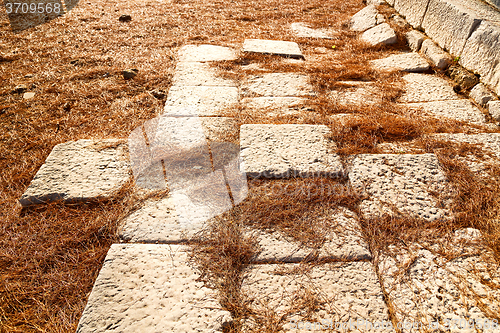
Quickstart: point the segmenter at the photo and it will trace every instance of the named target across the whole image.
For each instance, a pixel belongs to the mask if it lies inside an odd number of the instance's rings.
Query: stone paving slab
[[[365,31],[361,36],[361,40],[373,46],[382,45],[382,44],[387,45],[395,44],[397,41],[397,36],[394,30],[387,23],[383,23],[376,26]]]
[[[200,62],[215,61],[236,60],[237,58],[236,52],[231,48],[213,45],[185,45],[179,49],[178,54],[178,62]]]
[[[399,102],[413,103],[414,102],[426,102],[444,100],[454,100],[458,99],[458,95],[454,91],[452,86],[444,79],[433,75],[411,73],[402,77],[406,83],[405,86],[406,92],[400,97]]]
[[[310,323],[306,331],[321,332],[327,330],[329,325],[332,331],[342,332],[346,331],[365,332],[364,322],[389,321],[387,309],[383,299],[383,293],[371,262],[336,262],[314,267],[306,271],[298,264],[268,265],[254,265],[246,272],[241,291],[252,299],[250,306],[253,311],[265,311],[276,314],[277,319],[283,317],[282,327],[284,332],[299,332],[297,325],[299,321],[306,325],[306,321]],[[308,301],[317,301],[320,309],[311,313],[311,317],[307,318],[307,309],[304,303]],[[244,332],[259,328],[255,320],[249,319],[244,325]],[[341,322],[348,326],[349,321],[353,325],[359,321],[361,327],[351,326],[351,330],[343,326],[340,330],[338,326]],[[318,323],[324,323],[326,327],[318,327]]]
[[[371,255],[368,246],[364,240],[358,222],[356,214],[344,208],[340,208],[336,210],[329,210],[325,212],[319,212],[315,219],[321,219],[325,238],[325,242],[318,248],[314,248],[302,245],[278,231],[264,231],[253,229],[246,230],[246,234],[256,239],[261,251],[253,260],[254,263],[295,263],[314,258],[320,260],[346,260],[350,261],[363,260],[371,260]]]
[[[240,103],[244,109],[256,115],[266,116],[270,118],[292,115],[297,116],[303,115],[305,113],[312,112],[307,107],[307,99],[299,97],[259,97],[255,98],[243,98]]]
[[[164,114],[175,116],[222,116],[225,109],[229,109],[236,106],[239,100],[238,93],[238,88],[234,87],[206,86],[171,86],[165,105]]]
[[[383,99],[382,98],[383,94],[373,82],[349,81],[338,81],[338,89],[332,90],[329,94],[329,98],[333,99],[337,103],[343,105],[354,105],[358,106],[369,105],[374,105],[382,103]]]
[[[176,67],[174,76],[173,77],[173,85],[182,86],[217,86],[236,87],[236,83],[234,81],[222,78],[217,75],[217,71],[207,63],[197,62],[179,62]]]
[[[305,59],[297,43],[288,41],[269,40],[257,39],[245,39],[243,46],[243,52],[269,54],[278,55],[287,57],[301,59]]]
[[[292,73],[270,73],[266,74],[251,76],[241,85],[242,95],[246,96],[257,95],[267,97],[275,97],[312,96],[315,94],[307,75]]]
[[[384,15],[380,14],[374,5],[368,5],[355,14],[349,21],[351,30],[356,31],[362,32],[374,27],[378,24],[385,22]]]
[[[420,29],[429,0],[395,0],[393,7],[394,7],[397,12],[404,16],[408,23],[416,29]]]
[[[386,214],[393,215],[395,209],[402,213],[427,221],[448,218],[450,214],[449,209],[452,197],[452,188],[435,155],[431,154],[412,155],[408,154],[393,155],[389,154],[360,154],[355,157],[349,172],[349,179],[354,190],[361,195],[369,195],[367,199],[363,200],[360,206],[361,213],[367,218],[375,218]]]
[[[398,70],[408,72],[423,72],[429,69],[430,67],[427,61],[421,56],[417,53],[404,53],[400,54],[395,54],[383,59],[379,59],[371,61],[372,66],[378,69],[383,70]]]
[[[197,281],[199,274],[188,265],[188,258],[185,247],[177,245],[129,244],[113,244],[108,252],[103,266],[95,283],[77,329],[77,333],[114,331],[124,332],[222,332],[222,328],[231,321],[230,314],[222,309],[215,298],[215,292],[203,286],[202,282]]]
[[[333,38],[332,34],[328,32],[323,29],[314,29],[310,28],[307,24],[300,22],[295,22],[290,25],[290,28],[297,37],[306,38],[332,39]]]
[[[459,100],[455,100],[439,101],[419,103],[409,103],[404,105],[407,107],[416,110],[422,110],[424,114],[439,118],[443,117],[475,124],[485,124],[486,122],[485,115],[475,106],[468,100],[463,99]],[[420,111],[418,115],[422,115]]]
[[[323,176],[337,177],[342,174],[342,166],[339,156],[332,151],[336,148],[334,143],[325,137],[331,132],[326,125],[270,125],[248,124],[240,126],[240,138],[242,165],[242,171],[251,177],[281,178],[290,177],[294,175],[304,177],[325,175]]]
[[[29,186],[19,200],[22,206],[26,206],[54,201],[74,202],[109,198],[116,194],[127,182],[130,178],[130,166],[128,162],[126,141],[122,140],[109,139],[107,140],[85,140],[71,141],[56,145],[36,174]]]
[[[497,121],[500,121],[500,101],[489,101],[487,104],[489,115],[490,113],[491,117]]]

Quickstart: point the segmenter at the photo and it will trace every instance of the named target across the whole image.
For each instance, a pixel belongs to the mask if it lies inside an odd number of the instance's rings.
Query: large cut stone
[[[322,175],[326,176],[337,177],[342,174],[342,166],[339,156],[332,151],[336,148],[334,143],[326,137],[331,132],[326,125],[267,125],[249,124],[240,126],[240,138],[242,165],[242,171],[253,177],[261,177],[278,178],[296,176],[308,177]]]
[[[479,83],[471,89],[469,96],[471,98],[477,103],[482,106],[485,107],[488,103],[489,101],[494,100],[496,99],[494,95],[481,83]]]
[[[457,0],[430,0],[422,25],[427,35],[437,42],[438,45],[455,56],[460,56],[468,38],[481,21],[474,12],[461,5]]]
[[[113,331],[122,332],[220,332],[231,320],[230,314],[222,309],[216,300],[214,291],[207,288],[198,280],[200,276],[188,263],[187,247],[176,245],[128,244],[113,244],[109,250],[77,328],[78,333],[92,332],[92,333]]]
[[[371,260],[371,255],[368,246],[364,240],[355,214],[344,208],[340,208],[337,210],[329,210],[315,214],[313,218],[321,220],[322,230],[318,230],[325,238],[325,242],[319,247],[312,247],[304,245],[278,231],[263,231],[252,229],[245,232],[250,236],[256,239],[261,252],[253,259],[253,263],[275,263],[279,262],[290,263],[301,262],[308,259],[329,260]],[[306,219],[303,223],[307,223]]]
[[[213,45],[185,45],[179,49],[178,54],[178,61],[183,62],[194,62],[217,61],[232,60],[236,60],[237,58],[235,51],[231,48]]]
[[[169,92],[164,111],[165,114],[175,116],[219,116],[223,114],[225,110],[231,109],[237,105],[238,101],[238,88],[234,87],[206,86],[172,86]]]
[[[290,27],[292,31],[297,37],[306,38],[332,39],[333,38],[331,34],[327,32],[322,29],[313,29],[309,27],[305,24],[300,22],[294,22],[296,23],[292,23]]]
[[[307,114],[311,112],[307,107],[307,99],[298,97],[258,97],[254,98],[245,98],[241,100],[242,107],[253,115],[255,115],[272,118],[287,116],[299,116]]]
[[[452,189],[435,155],[431,154],[412,155],[406,154],[397,155],[385,154],[360,154],[353,160],[351,169],[349,173],[349,179],[355,191],[361,195],[368,195],[367,199],[363,200],[360,206],[361,211],[366,218],[379,217],[385,214],[393,215],[398,211],[403,214],[429,221],[433,221],[437,219],[448,218],[452,195]]]
[[[398,70],[408,72],[422,72],[428,70],[430,67],[426,60],[421,56],[417,53],[404,53],[400,54],[395,54],[383,59],[378,59],[371,62],[372,66],[378,69],[383,70]]]
[[[380,14],[374,5],[369,5],[358,12],[351,18],[350,23],[350,29],[354,31],[358,31],[362,32],[367,30],[385,21],[384,16]]]
[[[396,11],[405,17],[408,23],[416,29],[420,29],[429,0],[395,0],[394,7]]]
[[[491,101],[487,103],[488,111],[492,118],[498,121],[500,121],[500,101]]]
[[[315,95],[313,89],[309,82],[309,79],[307,75],[291,73],[270,73],[249,77],[242,85],[242,94],[249,96],[254,94],[262,96],[273,97],[307,96]]]
[[[485,115],[475,106],[468,100],[463,99],[459,100],[455,100],[439,101],[419,103],[411,103],[404,105],[412,109],[423,110],[424,114],[436,117],[436,118],[440,119],[444,117],[460,121],[468,122],[476,124],[482,124],[486,123]]]
[[[338,104],[347,106],[350,105],[360,106],[381,104],[383,100],[383,92],[376,86],[374,82],[354,81],[339,81],[334,89],[329,94],[329,98],[333,99]]]
[[[243,52],[255,53],[270,54],[283,56],[292,58],[303,59],[304,57],[297,43],[293,42],[285,41],[272,40],[252,39],[245,39],[243,46]]]
[[[72,141],[56,145],[45,161],[20,199],[21,206],[26,206],[54,201],[74,202],[110,198],[120,190],[130,178],[130,168],[127,156],[127,146],[124,140],[84,140]]]
[[[406,91],[399,99],[400,102],[423,102],[458,99],[458,95],[454,91],[452,86],[445,79],[432,75],[411,73],[404,76],[403,78],[406,83],[405,87]]]
[[[370,262],[338,262],[312,267],[308,269],[297,264],[269,265],[254,265],[246,272],[241,291],[251,300],[249,306],[257,315],[248,319],[244,325],[248,330],[258,328],[258,321],[268,318],[259,318],[259,313],[266,313],[282,319],[277,323],[284,332],[298,332],[304,330],[318,332],[329,330],[339,332],[348,331],[363,332],[370,331],[369,323],[382,322],[389,323],[388,312],[383,297],[383,293],[373,266]],[[307,311],[307,304],[318,306],[311,312]]]
[[[173,79],[173,85],[182,86],[221,86],[236,87],[236,83],[234,81],[222,78],[217,75],[216,69],[211,67],[209,63],[195,62],[179,62],[176,67]]]
[[[415,30],[412,30],[405,34],[407,35],[406,36],[407,42],[410,48],[413,52],[415,52],[419,51],[423,41],[427,38],[426,37],[425,35],[419,31]]]
[[[361,40],[371,45],[375,46],[383,44],[388,45],[397,43],[397,37],[395,31],[387,23],[383,23],[369,29],[365,31],[361,36]]]
[[[453,60],[451,56],[434,43],[431,39],[427,39],[422,42],[421,48],[421,52],[428,57],[432,64],[439,69],[443,70],[447,68],[451,64]]]

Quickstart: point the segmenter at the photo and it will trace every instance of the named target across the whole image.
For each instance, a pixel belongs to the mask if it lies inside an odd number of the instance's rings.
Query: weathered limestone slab
[[[468,100],[463,99],[459,100],[455,100],[439,101],[419,103],[411,103],[404,105],[412,109],[422,110],[425,114],[439,118],[444,117],[460,121],[468,122],[476,124],[482,124],[486,123],[485,115],[475,106]]]
[[[430,221],[449,217],[449,207],[452,195],[452,189],[434,154],[411,155],[407,154],[396,155],[384,154],[360,154],[354,158],[349,175],[349,179],[355,191],[363,195],[369,195],[367,199],[363,200],[360,206],[361,211],[366,218],[378,217],[386,213],[392,215],[395,209],[404,214]],[[440,198],[434,196],[436,193]]]
[[[385,22],[385,19],[383,15],[379,13],[375,6],[376,5],[368,5],[353,16],[350,21],[350,29],[354,31],[358,31],[362,32],[374,27],[378,24]]]
[[[302,245],[277,231],[269,232],[252,229],[245,232],[256,238],[257,243],[261,250],[253,260],[254,263],[275,263],[279,262],[288,263],[294,263],[301,262],[308,259],[315,258],[319,260],[371,260],[371,255],[368,246],[364,240],[358,223],[357,216],[352,212],[344,208],[340,208],[337,210],[329,210],[321,213],[314,217],[322,221],[323,229],[319,232],[324,233],[325,241],[319,248],[314,248]]]
[[[236,83],[234,81],[222,78],[217,75],[216,69],[211,67],[209,63],[195,62],[179,62],[176,67],[174,76],[173,77],[173,85],[182,86],[217,86],[236,87]]]
[[[291,73],[270,73],[249,77],[242,85],[242,94],[248,96],[253,94],[268,97],[310,96],[314,95],[314,91],[310,83],[307,75]]]
[[[425,35],[419,31],[415,30],[412,30],[405,34],[407,35],[406,36],[407,42],[410,48],[413,52],[415,52],[419,51],[423,41],[427,38],[426,37]]]
[[[383,94],[373,82],[351,81],[342,81],[338,83],[338,88],[329,93],[329,97],[341,105],[354,105],[358,106],[367,105],[374,105],[382,103]]]
[[[408,72],[423,72],[429,69],[430,67],[426,60],[421,56],[417,53],[404,53],[400,54],[395,54],[383,59],[379,59],[371,61],[372,66],[378,69],[383,70],[398,70]]]
[[[486,86],[481,83],[479,83],[471,89],[469,96],[471,98],[477,103],[482,106],[485,107],[489,101],[494,100],[495,96],[486,88]]]
[[[206,86],[171,86],[165,105],[164,114],[180,116],[218,116],[223,115],[223,110],[233,108],[238,102],[238,88],[234,87]]]
[[[426,102],[444,100],[449,100],[458,99],[458,95],[454,91],[452,86],[445,79],[432,75],[411,73],[404,76],[403,78],[406,83],[405,87],[406,89],[405,93],[400,97],[399,101],[408,103],[417,102]]]
[[[176,245],[128,244],[113,244],[109,250],[77,328],[77,333],[114,331],[122,332],[222,332],[222,328],[231,321],[230,314],[222,309],[215,298],[215,292],[203,286],[203,282],[197,281],[199,274],[188,265],[187,247]]]
[[[361,40],[369,44],[374,46],[383,44],[388,45],[397,43],[397,37],[395,31],[387,23],[383,23],[369,29],[365,31],[361,36]]]
[[[130,167],[128,161],[126,143],[122,140],[109,139],[111,140],[84,140],[72,141],[56,145],[36,174],[29,186],[19,200],[22,206],[27,206],[54,201],[74,202],[110,198],[120,190],[130,178]]]
[[[293,42],[285,41],[270,40],[254,39],[245,39],[243,46],[243,52],[257,53],[270,54],[283,56],[292,58],[303,59],[304,57],[297,43]]]
[[[421,52],[427,56],[433,64],[435,66],[439,69],[443,70],[447,68],[451,64],[453,60],[449,54],[444,51],[438,46],[430,39],[427,39],[422,42],[421,48]]]
[[[306,177],[323,175],[333,177],[339,177],[342,173],[342,166],[339,156],[331,151],[336,148],[334,143],[326,137],[330,132],[327,126],[321,125],[267,125],[249,124],[240,126],[240,138],[242,165],[242,171],[251,177],[261,177],[278,178],[294,176]]]
[[[491,101],[487,103],[488,111],[492,118],[498,121],[500,121],[500,101]]]
[[[313,29],[309,27],[305,24],[300,22],[294,22],[296,23],[292,23],[290,27],[292,31],[297,37],[306,38],[332,39],[334,37],[329,33],[327,32],[322,29]]]
[[[426,10],[429,0],[396,0],[394,3],[394,7],[396,11],[405,17],[408,23],[416,29],[420,29]]]
[[[350,331],[359,332],[367,331],[363,325],[365,321],[374,323],[375,322],[389,321],[387,309],[383,300],[383,294],[374,269],[370,262],[352,262],[348,263],[329,263],[306,270],[298,264],[268,265],[252,265],[246,274],[241,291],[251,298],[250,307],[258,313],[263,312],[275,314],[278,319],[284,316],[283,321],[280,325],[284,332],[297,332],[306,329],[313,332],[323,332],[329,328],[335,331],[347,331],[346,325],[338,329],[341,322],[345,325],[351,324]],[[303,306],[309,302],[317,302],[319,309],[310,314],[309,318],[304,318],[309,314]],[[244,325],[244,332],[258,327],[255,319],[251,318]],[[360,327],[355,326],[359,320]],[[323,327],[317,326],[324,323]]]
[[[427,35],[437,42],[438,45],[450,53],[455,56],[460,56],[468,38],[481,21],[479,17],[471,10],[463,6],[457,0],[430,0],[422,25]]]
[[[312,112],[307,107],[307,99],[298,97],[258,97],[256,98],[245,98],[240,101],[243,108],[249,111],[253,114],[262,116],[266,116],[271,118],[291,115],[298,116]]]
[[[185,45],[179,49],[178,54],[178,61],[183,62],[200,62],[213,61],[236,60],[237,56],[233,49],[226,47],[219,46],[213,45]]]

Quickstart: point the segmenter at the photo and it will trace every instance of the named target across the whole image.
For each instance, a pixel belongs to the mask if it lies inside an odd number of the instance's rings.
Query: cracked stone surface
[[[398,70],[408,72],[423,72],[429,69],[430,67],[426,60],[421,56],[417,53],[404,53],[400,54],[395,54],[383,59],[379,59],[371,61],[372,66],[378,69],[383,70]]]
[[[396,0],[393,5],[397,12],[404,16],[409,24],[413,26],[414,28],[419,29],[421,26],[422,21],[424,17],[425,11],[429,0]]]
[[[354,262],[338,263],[329,263],[308,269],[298,264],[266,265],[252,265],[246,273],[242,288],[242,292],[248,295],[252,300],[250,306],[253,310],[272,312],[278,317],[284,316],[282,326],[284,332],[298,332],[293,322],[304,321],[320,323],[324,321],[327,326],[332,324],[331,328],[335,330],[335,323],[346,322],[366,321],[373,322],[389,321],[387,308],[383,300],[383,293],[371,262]],[[319,302],[319,309],[313,312],[310,318],[304,319],[307,312],[303,304],[306,300]],[[252,328],[258,327],[253,317],[244,324],[244,333]],[[316,327],[315,333],[324,329]]]
[[[249,124],[240,126],[240,138],[242,165],[242,171],[251,177],[281,178],[295,175],[303,177],[325,175],[323,176],[337,177],[342,174],[342,166],[339,156],[332,151],[337,148],[334,143],[326,137],[330,132],[327,126],[321,125],[270,125]]]
[[[179,49],[178,54],[178,61],[183,62],[196,62],[217,61],[232,60],[236,60],[237,58],[236,52],[231,48],[213,45],[185,45]]]
[[[201,62],[179,62],[176,67],[174,76],[173,77],[173,85],[182,86],[219,86],[236,87],[236,83],[234,81],[222,78],[217,75],[216,69],[211,67],[210,64]]]
[[[378,87],[372,82],[350,81],[341,81],[337,83],[339,87],[329,93],[329,97],[337,103],[344,105],[374,105],[382,103],[382,93]]]
[[[307,75],[291,73],[271,73],[266,74],[250,76],[241,86],[243,96],[248,96],[255,95],[267,97],[282,97],[305,96],[310,96],[314,95],[314,92]]]
[[[474,105],[469,100],[461,99],[459,100],[438,101],[421,103],[411,103],[405,104],[405,106],[415,110],[422,110],[425,114],[439,118],[443,117],[475,124],[482,124],[486,123],[485,115]],[[421,111],[417,113],[421,116]]]
[[[368,218],[381,216],[385,213],[390,215],[396,214],[395,210],[413,217],[421,218],[427,222],[450,217],[449,207],[452,197],[452,189],[435,155],[429,154],[412,155],[408,154],[360,154],[355,157],[349,172],[349,179],[354,190],[361,195],[368,195],[369,197],[361,202],[360,209],[363,215]]]
[[[358,223],[357,216],[352,212],[344,208],[340,208],[337,210],[328,210],[313,217],[322,221],[325,241],[319,248],[302,245],[278,231],[271,232],[252,229],[246,231],[247,235],[255,237],[259,246],[261,251],[253,260],[254,263],[274,263],[278,262],[289,263],[294,263],[301,262],[307,259],[317,258],[319,260],[371,260],[371,255],[368,246],[364,240]]]
[[[375,6],[376,5],[368,5],[353,16],[350,21],[350,29],[354,31],[358,31],[362,32],[376,26],[378,24],[385,22],[385,19],[383,15],[379,13]]]
[[[231,320],[230,314],[222,309],[215,298],[215,292],[203,286],[203,282],[196,281],[200,276],[188,264],[188,258],[185,247],[178,245],[124,244],[113,244],[109,250],[77,328],[77,333],[94,332],[194,332],[222,332],[222,327]]]
[[[180,116],[219,116],[223,115],[224,111],[233,107],[237,104],[239,99],[238,94],[238,88],[234,87],[206,86],[171,86],[165,105],[164,114]]]
[[[126,142],[122,140],[108,139],[110,140],[84,140],[72,141],[56,145],[36,174],[29,186],[19,200],[22,206],[26,206],[54,201],[74,202],[109,198],[116,194],[127,182],[130,178],[130,166],[128,162],[128,154]]]
[[[452,86],[446,80],[436,76],[424,74],[411,73],[402,77],[406,83],[405,86],[406,92],[400,97],[399,102],[404,102],[408,103],[417,102],[426,102],[442,100],[449,100],[458,99],[458,95],[454,91]]]
[[[288,41],[271,40],[255,39],[245,39],[243,46],[243,52],[256,53],[278,55],[292,58],[303,59],[304,57],[297,43]]]
[[[374,46],[382,44],[388,45],[397,43],[397,36],[394,30],[387,23],[383,23],[376,26],[365,31],[361,36],[361,40],[369,44]]]
[[[333,39],[332,34],[328,32],[323,29],[314,29],[310,28],[307,24],[300,22],[296,22],[291,24],[290,28],[294,34],[298,37],[305,38],[312,38],[329,39]]]

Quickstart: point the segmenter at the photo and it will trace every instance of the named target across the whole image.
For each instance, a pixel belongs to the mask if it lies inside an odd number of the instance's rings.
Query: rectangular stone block
[[[278,55],[292,58],[303,59],[304,57],[297,43],[288,41],[271,40],[253,39],[245,39],[243,46],[243,51],[251,53],[260,53],[265,54]]]
[[[476,124],[485,124],[486,122],[485,115],[474,105],[470,101],[465,99],[455,100],[439,101],[420,103],[409,103],[404,105],[409,108],[423,111],[423,115],[427,115],[435,117],[438,119],[442,119],[443,117],[460,121]],[[420,111],[418,115],[422,115]]]
[[[395,0],[394,5],[395,10],[399,13],[404,16],[408,23],[416,29],[420,29],[427,7],[429,3],[429,0]]]
[[[165,105],[164,114],[171,116],[219,116],[223,114],[225,110],[231,109],[237,105],[238,101],[238,88],[234,87],[206,86],[171,86]]]
[[[405,87],[405,91],[399,99],[399,102],[411,103],[449,100],[454,100],[458,99],[458,95],[454,92],[453,87],[446,79],[432,75],[412,73],[403,76],[403,80],[406,82]]]
[[[187,248],[179,245],[127,244],[114,244],[110,248],[81,318],[77,329],[77,333],[120,332],[221,332],[231,320],[230,314],[222,309],[215,297],[215,292],[207,288],[199,280],[199,274],[188,264]]]
[[[314,95],[314,92],[307,75],[292,73],[269,73],[266,74],[250,76],[242,85],[241,89],[244,96],[250,96],[254,95],[268,97],[283,97],[306,96],[310,96]]]
[[[234,50],[230,48],[214,45],[186,45],[180,48],[178,52],[178,61],[183,62],[196,62],[217,61],[236,60],[237,56]]]
[[[225,79],[217,75],[216,68],[211,67],[210,64],[201,62],[179,62],[176,67],[173,79],[173,85],[182,86],[219,86],[236,87],[236,83],[231,80]]]

